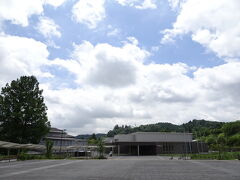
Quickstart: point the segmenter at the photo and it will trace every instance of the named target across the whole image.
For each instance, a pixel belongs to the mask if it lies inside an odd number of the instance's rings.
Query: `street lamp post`
[[[67,129],[63,129],[61,135],[60,144],[60,148],[59,152],[61,155],[62,142],[63,134],[66,130]]]

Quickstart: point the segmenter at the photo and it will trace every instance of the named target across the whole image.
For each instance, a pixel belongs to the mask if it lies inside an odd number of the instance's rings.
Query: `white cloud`
[[[40,33],[46,38],[50,38],[54,36],[59,38],[60,37],[61,37],[60,27],[51,19],[47,17],[41,17],[39,18],[39,22],[36,27],[36,28],[39,32]]]
[[[110,29],[112,30],[108,32],[107,35],[108,36],[116,36],[120,34],[120,30],[117,28],[113,28],[115,29]]]
[[[136,125],[163,122],[182,123],[195,118],[198,119],[206,118],[212,120],[230,121],[240,117],[239,102],[237,95],[240,89],[240,77],[238,72],[240,71],[240,63],[236,62],[222,65],[211,68],[200,68],[190,67],[183,63],[167,64],[144,63],[150,53],[138,47],[137,39],[131,37],[129,42],[124,42],[123,46],[117,47],[107,44],[100,44],[94,45],[87,41],[75,46],[71,60],[55,59],[52,64],[65,68],[76,76],[76,81],[81,87],[74,89],[53,90],[49,89],[45,91],[47,98],[49,110],[55,108],[50,114],[51,119],[53,119],[54,124],[60,123],[60,126],[69,128],[73,132],[93,132],[100,131],[105,132],[111,128],[116,124],[125,124]],[[193,71],[193,78],[187,75]]]
[[[156,9],[157,7],[155,3],[154,4],[153,0],[144,0],[142,3],[142,4],[135,6],[137,9]]]
[[[231,96],[234,96],[231,98],[239,98],[236,93],[238,92],[239,89],[240,91],[240,83],[239,85],[240,79],[240,72],[239,74],[240,67],[240,63],[238,62],[232,62],[234,63],[229,63],[221,65],[211,68],[199,68],[194,74],[195,80],[198,81],[201,86],[207,89],[211,89],[217,91],[224,91],[227,89],[231,91],[232,90],[236,94],[232,93],[227,93]],[[232,89],[234,87],[238,89]]]
[[[208,1],[204,0],[169,0],[173,9],[179,8],[179,15],[172,29],[165,31],[164,41],[168,41],[178,35],[191,34],[193,40],[201,44],[214,52],[219,56],[227,59],[228,63],[210,68],[200,68],[190,67],[184,63],[166,64],[147,63],[151,54],[143,48],[135,37],[128,37],[119,47],[106,43],[93,44],[87,40],[79,44],[74,44],[74,49],[70,59],[62,59],[48,60],[49,53],[45,44],[30,38],[6,35],[1,32],[0,39],[0,87],[22,75],[36,75],[41,81],[42,77],[53,77],[41,86],[44,90],[44,95],[48,108],[48,114],[53,126],[66,128],[76,133],[106,132],[116,124],[136,125],[163,122],[182,123],[195,118],[200,119],[205,118],[212,120],[230,121],[240,118],[240,101],[239,96],[240,84],[239,41],[239,2],[231,0],[227,1],[219,0]],[[29,17],[34,14],[42,14],[44,3],[49,3],[56,7],[62,5],[65,1],[37,1],[33,3],[29,1],[8,1],[0,1],[0,20],[9,20],[13,23],[27,26]],[[105,15],[104,1],[81,1],[76,2],[72,11],[74,17],[77,22],[85,24],[90,28],[96,28],[99,22],[104,19]],[[57,25],[52,21],[48,19],[47,23],[41,28],[42,32],[48,38],[47,45],[58,48],[51,39],[52,35],[60,38],[61,34]],[[155,1],[123,0],[117,0],[121,5],[145,9],[142,7],[155,8],[150,4]],[[59,70],[65,70],[56,77],[42,69],[48,65],[57,74]],[[109,35],[119,34],[118,29],[111,27],[107,30],[112,30]],[[152,51],[156,51],[159,49],[153,46]],[[73,89],[72,81],[76,82]],[[68,78],[66,74],[71,74]],[[58,78],[61,82],[56,82]]]
[[[240,104],[239,92],[240,88],[240,77],[239,73],[240,67],[240,62],[235,62],[233,63],[228,63],[210,68],[199,68],[194,74],[194,80],[198,83],[200,90],[201,88],[201,93],[198,99],[197,107],[203,112],[213,119],[220,120],[235,120],[240,118],[240,112],[238,108]]]
[[[56,43],[51,39],[49,39],[46,43],[47,46],[50,47],[57,49],[60,49],[60,46],[56,45]]]
[[[51,74],[41,71],[41,66],[48,64],[47,58],[49,54],[46,45],[36,40],[23,37],[5,35],[1,35],[0,38],[0,78],[1,76],[0,82],[0,86],[5,85],[5,83],[17,78],[22,75],[34,75],[40,77],[46,76],[51,77]]]
[[[76,22],[84,24],[88,26],[88,28],[93,29],[97,27],[97,24],[105,18],[105,10],[104,3],[105,5],[105,0],[79,0],[73,7],[72,11],[73,15],[73,18]]]
[[[155,0],[116,0],[119,4],[123,6],[127,6],[134,7],[138,9],[156,9],[157,7],[156,2],[155,4]]]
[[[183,3],[184,4],[187,0],[168,0],[170,7],[174,10],[181,7]]]
[[[240,58],[240,10],[240,1],[236,0],[210,0],[212,1],[204,0],[188,0],[181,5],[181,9],[176,21],[173,25],[173,29],[168,29],[164,31],[164,38],[162,39],[162,43],[172,41],[175,36],[187,34],[191,34],[193,40],[201,44],[211,51],[215,52],[218,56],[226,59],[233,58]]]
[[[170,64],[154,64],[156,63],[145,64],[146,60],[150,54],[139,46],[135,38],[131,37],[129,42],[124,42],[122,46],[116,47],[109,44],[100,44],[94,45],[86,41],[80,44],[74,46],[74,50],[72,54],[72,58],[68,60],[58,59],[51,61],[47,60],[48,54],[47,47],[42,43],[32,39],[14,36],[2,35],[0,39],[0,74],[1,78],[0,85],[4,87],[5,83],[17,78],[22,75],[36,75],[38,78],[44,76],[51,76],[51,74],[44,74],[42,67],[50,64],[55,71],[60,67],[64,68],[73,74],[78,85],[74,88],[59,85],[60,88],[52,86],[51,80],[41,86],[44,90],[44,95],[46,103],[48,107],[48,114],[53,126],[65,128],[69,129],[76,134],[80,133],[105,132],[110,129],[116,124],[125,124],[136,125],[163,122],[182,123],[195,118],[197,119],[206,118],[213,120],[229,121],[240,118],[240,109],[239,111],[240,100],[238,95],[240,90],[240,63],[236,62],[228,63],[211,68],[194,68],[182,63]],[[191,78],[187,75],[193,73]]]
[[[81,88],[74,89],[52,90],[49,89],[44,92],[50,112],[50,117],[53,121],[54,125],[58,125],[62,127],[66,127],[77,133],[101,132],[105,132],[110,129],[116,124],[125,124],[136,125],[160,122],[170,122],[179,124],[195,118],[200,119],[204,118],[211,120],[231,121],[240,117],[239,102],[240,78],[239,73],[240,67],[240,63],[229,63],[212,68],[202,68],[194,70],[193,78],[188,77],[187,73],[193,69],[185,64],[153,64],[145,65],[141,63],[136,67],[139,73],[137,73],[135,83],[130,86],[125,86],[122,83],[122,88],[117,88],[109,86],[90,84],[81,84]]]
[[[49,108],[49,114],[48,112],[49,117],[54,125],[56,125],[60,127],[71,128],[77,127],[78,128],[82,127],[82,131],[87,125],[93,128],[93,124],[95,124],[97,120],[101,119],[104,124],[104,121],[108,121],[112,118],[117,118],[117,117],[121,118],[132,117],[131,109],[127,109],[124,105],[119,104],[115,104],[111,101],[106,100],[108,93],[110,96],[111,92],[103,88],[98,88],[84,87],[80,89],[71,89],[53,90],[45,88],[44,93],[45,99],[47,104]],[[89,131],[89,129],[86,130]]]
[[[133,45],[137,46],[139,44],[138,40],[134,37],[127,37],[127,40],[131,42]]]
[[[36,14],[41,14],[43,11],[43,1],[41,0],[17,0],[1,0],[0,3],[0,21],[1,19],[6,20],[10,20],[12,23],[17,24],[24,26],[28,26],[28,19],[31,15]]]
[[[80,84],[84,84],[84,83],[96,85],[102,85],[110,87],[121,87],[128,86],[135,83],[137,71],[136,70],[136,66],[146,58],[150,54],[146,51],[140,48],[136,45],[137,41],[135,38],[131,38],[134,43],[126,43],[121,47],[114,47],[108,44],[98,44],[94,47],[90,42],[86,41],[79,45],[75,45],[75,49],[72,55],[73,60],[66,61],[58,59],[52,62],[55,64],[60,65],[66,68],[77,76],[77,82]]]
[[[19,25],[24,26],[24,27],[29,25],[29,23],[28,19],[33,15],[39,15],[43,13],[43,7],[46,3],[55,7],[61,6],[65,2],[68,0],[1,0],[0,3],[0,22],[6,20],[12,21],[11,22],[11,23]]]
[[[73,6],[72,10],[73,18],[76,22],[84,24],[88,26],[88,28],[93,29],[97,27],[98,23],[99,23],[106,17],[105,6],[105,0],[80,0]],[[142,1],[136,0],[116,0],[117,2],[123,6],[132,6],[139,9],[153,9],[157,8],[156,3],[155,5],[154,0],[146,0]],[[118,29],[114,29],[114,31],[110,32],[109,35],[114,35],[118,33]]]

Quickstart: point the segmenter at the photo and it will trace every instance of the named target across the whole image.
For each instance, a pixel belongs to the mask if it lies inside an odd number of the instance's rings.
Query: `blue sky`
[[[100,22],[97,28],[89,29],[86,25],[77,23],[72,20],[71,8],[77,1],[68,1],[58,8],[48,5],[44,6],[44,16],[53,19],[56,24],[60,26],[61,38],[52,37],[52,39],[59,48],[48,47],[50,54],[49,58],[68,58],[73,49],[72,44],[74,43],[78,44],[85,40],[89,41],[95,45],[99,43],[109,43],[115,46],[120,46],[122,41],[123,41],[128,37],[132,36],[139,40],[139,45],[151,52],[151,47],[159,47],[159,51],[152,52],[151,61],[155,61],[157,63],[174,63],[181,62],[186,63],[192,66],[210,67],[224,63],[224,61],[220,59],[213,53],[208,51],[203,47],[197,43],[191,40],[190,34],[175,39],[175,43],[171,43],[163,45],[159,44],[163,35],[162,31],[171,27],[178,15],[177,10],[172,10],[167,0],[156,3],[158,8],[141,10],[131,7],[122,6],[115,1],[107,1],[106,6],[106,18]],[[24,27],[6,22],[5,24],[4,31],[11,35],[22,36],[35,39],[42,42],[46,42],[46,38],[39,34],[35,27],[38,22],[38,16],[34,15],[29,18],[30,25],[28,27]],[[112,30],[115,28],[121,30],[117,36],[108,36],[106,33]],[[112,28],[107,27],[112,25]]]
[[[239,69],[240,45],[240,15],[238,9],[240,5],[238,0],[222,1],[212,0],[210,4],[207,0],[87,0],[38,0],[34,2],[27,0],[20,1],[14,0],[3,0],[0,4],[0,34],[2,51],[0,53],[0,76],[1,74],[0,86],[4,86],[8,82],[22,75],[36,75],[44,91],[45,101],[49,108],[49,118],[53,126],[69,129],[74,134],[80,133],[105,132],[117,124],[126,124],[135,125],[153,123],[161,121],[179,124],[195,118],[203,118],[211,120],[231,121],[239,117],[240,112],[234,96],[239,89],[240,77]],[[216,100],[223,97],[225,100]],[[220,111],[225,111],[224,116]]]

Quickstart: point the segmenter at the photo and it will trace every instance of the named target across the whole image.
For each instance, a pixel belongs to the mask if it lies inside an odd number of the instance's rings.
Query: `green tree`
[[[99,153],[99,158],[104,158],[104,154],[103,156],[105,149],[104,143],[101,137],[98,141],[97,148],[97,149]]]
[[[213,135],[210,135],[206,137],[205,141],[211,148],[211,146],[216,144],[217,137]]]
[[[46,140],[45,144],[46,148],[46,156],[47,158],[51,158],[52,156],[52,152],[53,142],[49,140]]]
[[[228,141],[228,145],[231,146],[240,146],[240,134],[236,134],[232,136],[231,136]]]
[[[96,145],[98,142],[98,140],[94,139],[88,139],[88,144],[92,145]]]
[[[225,135],[224,137],[224,133],[222,133],[218,135],[217,140],[219,155],[219,159],[222,159],[221,153],[222,153],[223,150],[224,152],[225,146],[227,141]]]
[[[223,131],[224,132],[226,136],[230,136],[240,132],[240,121],[234,121],[236,122],[231,122],[227,123],[222,127]]]
[[[98,140],[95,133],[94,133],[89,137],[88,142],[88,144],[90,144],[94,145],[98,143]]]
[[[40,139],[48,132],[50,127],[50,123],[47,117],[47,108],[44,102],[44,99],[42,95],[43,90],[39,90],[39,84],[37,80],[34,76],[23,76],[18,79],[12,81],[10,85],[8,84],[4,87],[2,89],[0,96],[0,129],[1,139],[7,141],[21,143],[39,143]]]
[[[89,139],[92,139],[97,140],[96,134],[94,132]]]

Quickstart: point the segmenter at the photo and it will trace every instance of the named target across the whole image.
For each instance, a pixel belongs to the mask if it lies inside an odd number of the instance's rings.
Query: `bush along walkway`
[[[205,160],[203,159],[216,160],[240,160],[240,152],[223,152],[221,153],[217,152],[213,152],[215,153],[203,154],[194,154],[190,155],[191,157],[191,159],[201,159]]]

